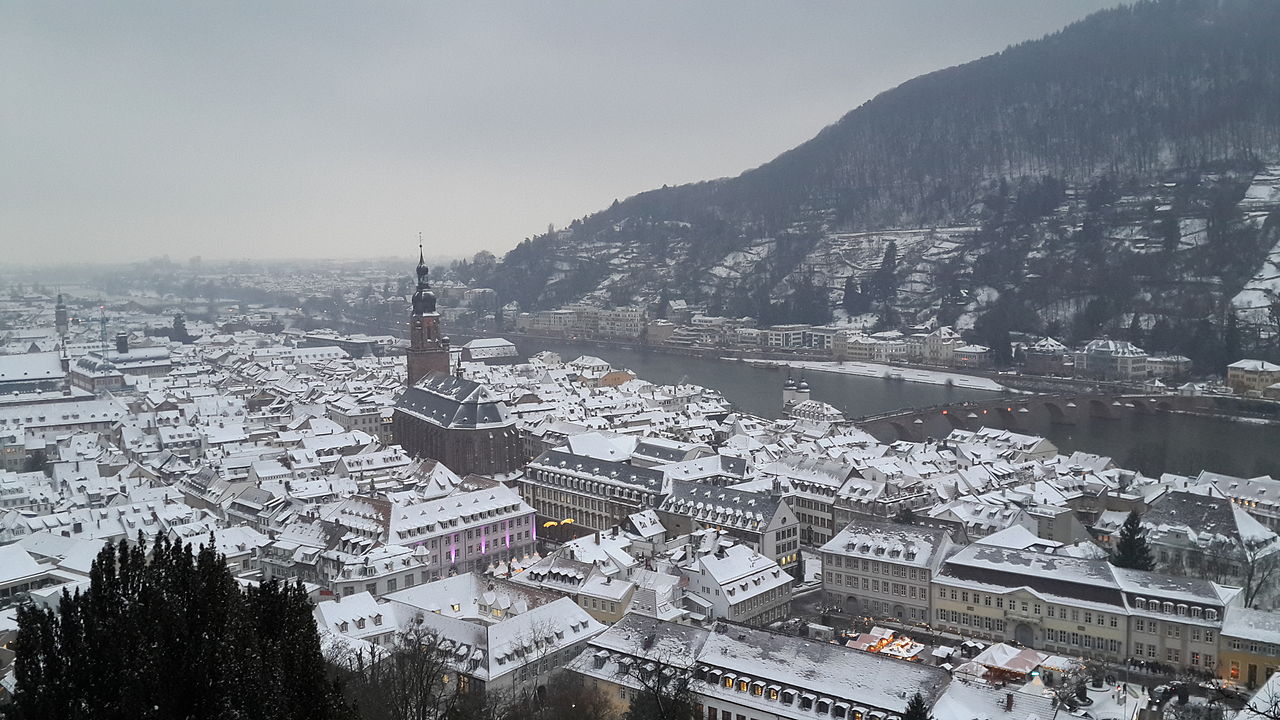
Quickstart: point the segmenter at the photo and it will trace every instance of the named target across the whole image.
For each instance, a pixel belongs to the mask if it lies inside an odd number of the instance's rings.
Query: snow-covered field
[[[783,366],[811,371],[853,375],[864,377],[884,378],[935,385],[951,385],[962,388],[996,391],[1005,391],[1005,387],[987,378],[940,371],[926,370],[863,362],[847,361],[843,363],[814,361],[797,361],[771,361]]]

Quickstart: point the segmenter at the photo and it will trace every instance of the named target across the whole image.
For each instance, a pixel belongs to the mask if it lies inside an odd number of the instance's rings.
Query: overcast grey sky
[[[130,260],[168,253],[173,259],[411,254],[419,230],[439,255],[465,255],[485,248],[501,254],[521,239],[651,187],[738,174],[807,139],[870,97],[918,74],[964,62],[1058,29],[1115,0],[855,0],[824,2],[543,0],[539,2],[77,2],[6,0],[0,6],[0,256],[16,262]]]

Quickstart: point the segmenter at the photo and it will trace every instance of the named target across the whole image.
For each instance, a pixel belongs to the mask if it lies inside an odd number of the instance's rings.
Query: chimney
[[[601,541],[601,532],[597,531],[595,534],[594,538],[595,544],[599,545]]]
[[[116,334],[115,342],[116,340],[116,349],[117,353],[124,354],[129,351],[128,333],[124,332],[120,332]]]
[[[1014,696],[1012,692],[1007,692],[1005,700],[1005,712],[1011,712],[1013,708],[1014,700]]]

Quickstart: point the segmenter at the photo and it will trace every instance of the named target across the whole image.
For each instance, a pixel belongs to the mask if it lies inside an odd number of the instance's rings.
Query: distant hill
[[[1280,42],[1280,3],[1273,0],[1163,0],[1099,12],[1060,31],[972,62],[918,77],[873,98],[803,144],[737,177],[643,192],[558,230],[524,241],[493,266],[468,269],[529,310],[583,299],[604,304],[652,303],[664,297],[681,297],[718,313],[815,322],[869,312],[888,325],[938,314],[997,342],[1011,329],[1077,339],[1101,332],[1135,332],[1153,346],[1167,333],[1172,351],[1207,352],[1187,345],[1194,333],[1206,348],[1221,338],[1234,297],[1246,325],[1265,335],[1280,278]]]

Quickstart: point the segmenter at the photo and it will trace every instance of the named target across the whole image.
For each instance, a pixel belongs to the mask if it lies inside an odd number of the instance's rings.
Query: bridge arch
[[[1090,416],[1097,418],[1105,418],[1109,419],[1114,417],[1113,408],[1101,399],[1095,398],[1090,400],[1089,399]]]
[[[1056,402],[1049,401],[1042,404],[1049,413],[1051,423],[1056,424],[1069,424],[1072,422],[1065,411],[1063,407]]]
[[[901,422],[894,420],[896,421],[890,421],[890,426],[898,441],[914,441],[908,427]]]

